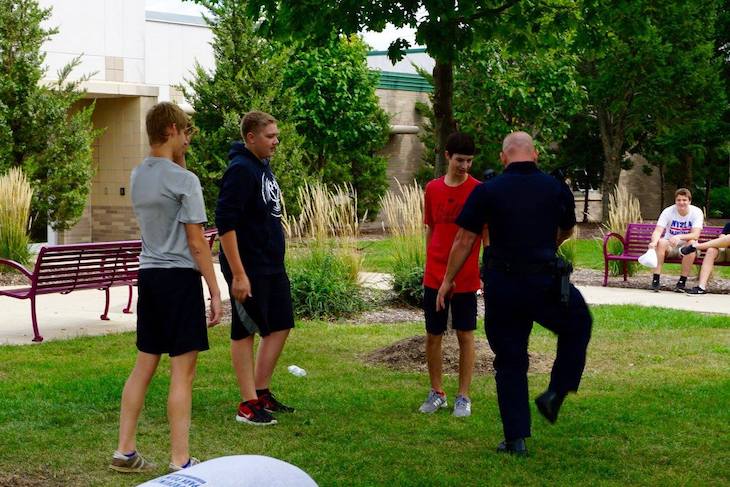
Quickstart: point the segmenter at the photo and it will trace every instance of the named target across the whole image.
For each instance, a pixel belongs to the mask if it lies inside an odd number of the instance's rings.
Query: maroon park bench
[[[627,228],[625,237],[613,232],[604,235],[603,242],[604,270],[604,275],[603,286],[607,286],[609,267],[609,261],[615,261],[622,262],[624,282],[627,280],[627,263],[637,261],[640,256],[646,252],[656,225],[651,223],[630,223]],[[723,227],[704,226],[698,241],[703,242],[717,238],[721,233]],[[609,242],[611,238],[615,238],[619,240],[623,246],[623,250],[621,254],[610,254],[608,248]],[[681,258],[666,258],[664,263],[681,263]],[[696,253],[695,264],[701,264],[703,260],[703,253]],[[716,265],[729,266],[730,262],[717,262]]]
[[[33,272],[16,262],[0,258],[0,264],[15,269],[27,277],[31,283],[28,287],[0,290],[0,296],[6,296],[18,299],[30,299],[31,313],[34,336],[33,341],[38,342],[44,340],[39,331],[36,310],[36,299],[37,295],[58,293],[67,294],[75,290],[96,289],[105,291],[106,301],[104,311],[100,318],[108,321],[110,298],[109,288],[117,286],[128,286],[128,301],[123,313],[131,313],[132,287],[137,284],[141,246],[141,240],[42,246],[38,255]],[[205,230],[205,237],[211,248],[217,236],[217,228]]]
[[[32,272],[16,262],[0,258],[0,264],[16,269],[29,279],[30,286],[21,288],[0,290],[0,295],[8,296],[13,298],[30,300],[32,321],[34,336],[33,341],[39,342],[44,339],[39,333],[36,310],[36,299],[38,295],[59,293],[66,294],[76,290],[89,289],[97,289],[105,291],[106,303],[101,319],[108,320],[109,302],[110,298],[109,289],[116,286],[127,286],[129,294],[128,301],[123,313],[131,313],[132,287],[137,281],[141,248],[141,241],[125,241],[42,246],[39,252]]]

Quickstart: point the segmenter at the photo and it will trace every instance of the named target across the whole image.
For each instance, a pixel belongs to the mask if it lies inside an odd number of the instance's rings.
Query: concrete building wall
[[[132,83],[143,83],[145,79],[144,65],[145,45],[145,0],[39,0],[40,5],[45,8],[52,7],[52,15],[45,27],[59,27],[59,33],[52,37],[44,46],[49,79],[56,78],[56,72],[77,56],[81,55],[81,64],[71,75],[76,79],[84,75],[91,75],[91,80],[108,81],[124,81]]]
[[[202,19],[197,24],[191,23],[172,23],[167,21],[155,20],[155,15],[149,15],[145,25],[146,42],[145,47],[145,61],[146,83],[152,85],[158,86],[160,100],[175,100],[175,90],[169,88],[183,83],[185,79],[191,79],[193,70],[196,62],[209,71],[213,71],[215,67],[213,53],[210,43],[213,38],[212,31],[205,25],[201,25]]]

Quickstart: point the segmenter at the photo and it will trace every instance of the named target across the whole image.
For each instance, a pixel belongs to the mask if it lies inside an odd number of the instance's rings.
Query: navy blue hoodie
[[[270,275],[285,272],[284,262],[285,246],[283,227],[281,222],[282,210],[280,189],[272,172],[268,160],[261,161],[240,142],[234,142],[229,152],[229,165],[221,180],[219,197],[217,203],[215,217],[219,235],[223,235],[233,229],[236,233],[239,253],[247,276]],[[231,275],[230,268],[221,248],[220,260],[223,273],[229,280]]]

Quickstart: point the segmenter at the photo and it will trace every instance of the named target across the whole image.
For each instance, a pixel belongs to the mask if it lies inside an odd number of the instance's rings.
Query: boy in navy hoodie
[[[293,408],[284,405],[275,398],[269,389],[273,372],[290,331],[294,326],[290,285],[284,264],[285,242],[281,220],[282,210],[280,189],[268,163],[279,144],[277,122],[270,114],[254,110],[244,116],[241,123],[242,142],[233,142],[229,155],[230,163],[222,179],[216,210],[216,221],[222,246],[220,257],[221,268],[230,289],[232,309],[231,340],[232,359],[242,398],[236,417],[237,421],[255,425],[277,424],[271,412],[293,412]],[[260,335],[261,341],[255,362],[253,348],[255,332]]]

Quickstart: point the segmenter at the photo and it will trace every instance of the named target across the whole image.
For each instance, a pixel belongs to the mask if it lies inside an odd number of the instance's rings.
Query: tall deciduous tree
[[[618,180],[625,152],[639,146],[654,134],[665,137],[675,151],[685,147],[685,160],[692,153],[691,140],[700,141],[705,130],[717,119],[716,110],[723,103],[716,98],[717,71],[708,55],[708,39],[714,40],[713,29],[718,2],[708,2],[676,0],[659,4],[645,0],[627,0],[612,2],[597,0],[583,0],[583,19],[577,30],[575,46],[582,60],[580,67],[583,81],[587,87],[590,102],[598,120],[605,158],[602,187],[604,216],[607,212],[608,195]]]
[[[45,55],[40,50],[43,43],[56,33],[57,29],[46,29],[41,25],[50,18],[51,10],[41,8],[36,0],[0,0],[0,128],[0,173],[11,167],[22,167],[34,189],[32,212],[35,221],[43,224],[47,222],[57,230],[67,229],[80,218],[88,198],[93,172],[91,143],[101,132],[94,129],[91,120],[94,104],[83,107],[77,104],[83,96],[79,86],[85,78],[68,82],[69,75],[79,62],[75,60],[59,71],[56,82],[47,85],[42,81],[47,72],[44,66]]]
[[[552,47],[526,52],[514,48],[507,42],[499,40],[475,42],[474,46],[463,53],[455,67],[454,82],[454,113],[459,129],[474,136],[479,154],[471,171],[479,177],[487,168],[500,170],[499,154],[503,137],[511,131],[524,130],[533,136],[540,152],[541,165],[549,171],[554,165],[554,153],[550,149],[563,141],[574,117],[583,110],[586,98],[585,90],[577,83],[576,58],[563,48]],[[429,150],[425,151],[427,167],[433,167],[436,158],[433,131],[433,112],[423,105],[418,108],[432,121],[421,136]],[[421,74],[428,79],[433,80],[426,72]]]
[[[359,208],[374,213],[386,185],[386,160],[374,154],[387,142],[388,117],[379,106],[375,92],[377,80],[367,69],[365,46],[359,38],[335,38],[325,45],[317,47],[263,38],[257,32],[253,21],[242,14],[248,3],[244,0],[195,0],[211,11],[206,18],[214,33],[213,48],[216,67],[212,73],[197,65],[193,77],[183,89],[195,110],[194,121],[201,134],[193,139],[189,166],[201,177],[209,213],[214,208],[218,181],[227,167],[227,153],[230,142],[239,139],[239,119],[245,112],[255,109],[267,111],[280,120],[281,142],[272,162],[290,214],[298,214],[296,190],[310,178],[334,184],[350,183],[358,192]]]
[[[472,45],[476,38],[490,39],[502,31],[508,30],[511,38],[515,39],[530,33],[531,25],[529,18],[538,1],[528,0],[472,0],[462,1],[450,0],[434,2],[419,0],[407,0],[387,2],[376,0],[331,0],[314,2],[294,0],[251,0],[249,12],[254,19],[264,18],[262,26],[281,36],[292,36],[300,38],[328,39],[336,33],[352,34],[367,29],[381,32],[389,23],[397,27],[410,27],[416,30],[416,42],[425,46],[427,51],[435,60],[433,72],[434,85],[433,106],[437,147],[436,174],[444,174],[446,166],[443,151],[446,138],[456,129],[452,101],[455,64],[459,54]],[[389,57],[393,60],[401,59],[410,45],[408,41],[399,38],[392,42],[388,50]],[[546,0],[552,4],[573,3],[568,0]]]
[[[301,46],[295,51],[286,67],[285,84],[292,89],[294,102],[291,120],[295,123],[297,132],[303,136],[308,169],[326,184],[351,183],[358,195],[358,209],[376,214],[380,198],[387,188],[386,174],[387,160],[375,153],[387,143],[389,128],[389,117],[379,105],[375,90],[379,78],[368,70],[366,59],[367,47],[358,36],[347,37],[343,36],[322,47],[312,48]]]
[[[213,32],[212,45],[216,67],[211,73],[199,65],[195,66],[192,78],[183,87],[183,92],[195,110],[193,121],[200,133],[193,138],[188,159],[188,167],[200,177],[210,222],[212,221],[218,193],[218,183],[228,165],[228,153],[231,142],[241,139],[239,122],[244,113],[253,110],[267,111],[280,120],[281,142],[271,162],[284,196],[289,212],[298,213],[296,193],[298,188],[308,179],[308,172],[304,166],[303,139],[289,120],[293,112],[292,90],[285,88],[284,77],[292,50],[261,38],[255,32],[253,21],[241,14],[244,3],[233,1],[215,1],[201,0],[197,2],[210,9],[205,17]]]

